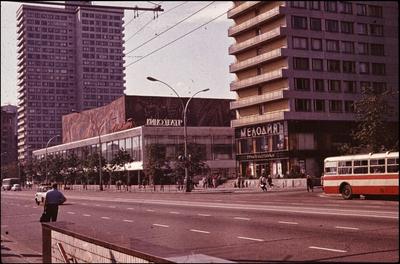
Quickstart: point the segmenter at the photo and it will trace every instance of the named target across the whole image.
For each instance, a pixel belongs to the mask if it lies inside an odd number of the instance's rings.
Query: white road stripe
[[[66,212],[69,214],[75,214],[75,212]]]
[[[158,224],[154,224],[152,225],[160,227],[164,227],[168,228],[169,226],[168,225]]]
[[[132,222],[134,221],[132,220],[125,219],[122,221],[127,222],[133,223]]]
[[[149,209],[145,210],[149,212],[154,212],[154,210]]]
[[[180,212],[171,211],[171,212],[168,213],[175,214],[180,214]]]
[[[287,224],[297,225],[299,223],[295,222],[290,222],[282,221],[278,221],[278,223]]]
[[[116,206],[107,206],[110,208],[116,208]]]
[[[204,233],[208,234],[211,232],[207,231],[192,229],[190,229],[190,231],[200,233]]]
[[[263,242],[264,240],[263,239],[251,238],[247,237],[243,237],[240,236],[236,238],[242,239],[256,241]]]
[[[312,249],[316,249],[330,251],[343,253],[347,252],[347,251],[335,249],[326,248],[318,247],[311,246],[308,248]]]
[[[126,208],[129,210],[134,210],[134,208]]]
[[[250,219],[251,218],[238,217],[234,217],[234,219],[241,220],[245,220],[249,221]]]
[[[198,214],[198,216],[211,216],[208,214]]]
[[[359,228],[351,227],[339,226],[335,226],[335,228],[342,229],[355,230],[359,230]]]
[[[100,207],[101,205],[100,204],[96,204],[95,206]]]
[[[82,215],[87,217],[92,216],[88,214],[84,214]]]
[[[86,203],[82,203],[81,205],[88,205]]]
[[[103,219],[110,219],[110,217],[100,217]]]

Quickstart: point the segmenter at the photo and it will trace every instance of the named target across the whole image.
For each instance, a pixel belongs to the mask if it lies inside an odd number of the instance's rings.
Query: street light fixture
[[[199,91],[192,95],[186,103],[186,106],[183,102],[183,100],[176,91],[175,89],[174,89],[168,84],[164,82],[153,77],[147,77],[148,81],[158,82],[162,83],[168,87],[177,95],[181,102],[183,110],[184,126],[184,150],[185,170],[185,180],[186,184],[185,189],[186,193],[191,191],[189,178],[188,171],[188,165],[187,140],[187,109],[190,102],[193,98],[196,95],[202,92],[205,92],[211,90],[209,89],[204,89]]]
[[[46,145],[45,160],[45,182],[47,185],[48,181],[48,176],[47,167],[48,169],[47,164],[47,149],[50,142],[55,138],[60,136],[61,135],[56,135],[52,137],[48,140],[48,141]]]

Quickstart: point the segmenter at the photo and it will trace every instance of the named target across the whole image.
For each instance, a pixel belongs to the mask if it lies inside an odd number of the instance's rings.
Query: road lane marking
[[[116,208],[116,206],[107,206],[110,208]]]
[[[88,214],[84,214],[82,215],[87,217],[92,216]]]
[[[101,205],[100,204],[96,204],[95,206],[100,207]]]
[[[356,230],[359,230],[359,228],[351,227],[339,226],[335,226],[335,228],[340,229]]]
[[[169,226],[168,225],[158,224],[154,224],[152,225],[160,227],[164,227],[168,228]]]
[[[149,212],[154,212],[154,210],[150,209],[145,210]]]
[[[171,214],[180,214],[180,212],[172,211],[168,212]]]
[[[208,234],[211,232],[207,231],[199,230],[195,229],[191,229],[189,230],[193,232],[202,233]]]
[[[122,221],[126,222],[130,222],[131,223],[135,221],[132,220],[125,219]]]
[[[110,217],[100,217],[103,219],[110,219]]]
[[[86,206],[88,204],[85,203],[80,204]]]
[[[242,239],[254,241],[262,242],[265,240],[261,239],[247,237],[243,237],[239,236],[236,238]]]
[[[69,214],[75,214],[75,212],[66,212]]]
[[[347,252],[347,251],[335,249],[326,248],[318,247],[311,246],[308,248],[313,249],[324,250],[328,251],[337,252],[343,253]]]
[[[278,223],[287,224],[297,225],[299,223],[295,222],[290,222],[282,221],[278,221]]]
[[[206,216],[207,217],[211,215],[207,214],[198,214],[198,216]]]
[[[126,208],[129,210],[134,210],[134,208]]]
[[[251,218],[239,217],[234,217],[234,219],[240,220],[244,220],[249,221],[250,219]]]

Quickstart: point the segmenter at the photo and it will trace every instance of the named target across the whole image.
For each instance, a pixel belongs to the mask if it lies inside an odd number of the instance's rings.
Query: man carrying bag
[[[66,201],[65,197],[62,193],[58,191],[57,187],[57,183],[53,183],[52,188],[51,190],[47,191],[45,199],[44,210],[44,211],[40,219],[40,222],[47,222],[51,221],[55,222],[57,220],[58,210],[58,206]]]

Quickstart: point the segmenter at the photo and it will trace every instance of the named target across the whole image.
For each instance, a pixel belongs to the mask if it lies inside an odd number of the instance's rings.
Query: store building
[[[230,90],[236,92],[238,98],[230,104],[230,109],[237,113],[231,125],[235,130],[236,147],[239,173],[247,178],[258,178],[263,170],[276,178],[297,175],[303,172],[315,176],[320,176],[322,172],[322,162],[325,157],[338,154],[337,147],[350,140],[350,133],[355,124],[354,104],[360,97],[360,92],[366,87],[371,87],[377,91],[392,91],[396,96],[389,97],[388,101],[394,106],[395,112],[391,119],[398,124],[398,22],[398,3],[390,1],[235,1],[228,13],[228,18],[234,20],[234,25],[228,29],[228,36],[236,40],[229,48],[229,54],[235,56],[236,60],[230,67],[230,72],[235,74],[237,78],[230,85]]]
[[[143,171],[147,162],[147,146],[154,144],[162,145],[165,151],[165,160],[173,162],[182,153],[184,141],[184,131],[182,115],[182,104],[190,98],[136,96],[122,96],[108,105],[94,109],[84,111],[63,116],[63,143],[59,145],[48,147],[47,151],[48,155],[57,154],[66,156],[70,153],[74,153],[79,157],[84,157],[99,150],[99,139],[101,143],[101,154],[109,163],[119,149],[127,150],[134,161],[126,165],[126,170],[135,171],[140,175]],[[233,129],[229,126],[232,113],[229,109],[229,104],[232,100],[224,99],[193,98],[190,102],[187,113],[187,125],[188,145],[195,144],[199,146],[201,159],[205,161],[210,169],[209,173],[218,175],[225,178],[235,177],[236,167],[234,148],[234,136]],[[46,148],[32,152],[35,158],[43,158],[46,154]]]

